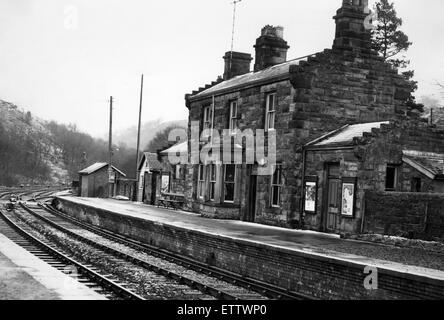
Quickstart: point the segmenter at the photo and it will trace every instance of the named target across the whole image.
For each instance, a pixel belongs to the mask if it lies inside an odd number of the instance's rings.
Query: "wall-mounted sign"
[[[305,189],[305,212],[310,212],[314,213],[316,211],[315,206],[316,208],[316,182],[306,182]]]
[[[116,173],[114,172],[108,172],[109,176],[109,183],[116,183]]]
[[[355,194],[356,182],[354,181],[348,181],[344,180],[342,186],[342,207],[341,212],[343,216],[352,217],[354,216],[355,204]]]

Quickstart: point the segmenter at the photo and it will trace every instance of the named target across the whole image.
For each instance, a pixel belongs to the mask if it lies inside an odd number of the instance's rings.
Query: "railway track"
[[[237,275],[190,259],[172,254],[166,251],[134,240],[85,223],[63,213],[48,205],[39,204],[39,209],[33,209],[23,206],[23,209],[37,218],[44,221],[57,229],[62,230],[83,241],[89,242],[91,245],[98,246],[115,254],[122,256],[122,252],[112,248],[98,244],[96,240],[104,239],[108,242],[114,243],[127,249],[129,248],[141,252],[155,260],[168,261],[167,267],[159,267],[159,264],[146,262],[146,260],[141,261],[129,256],[125,257],[137,264],[138,264],[178,281],[182,281],[194,287],[219,299],[259,299],[265,297],[271,299],[307,300],[312,298],[297,293],[289,291],[264,283]],[[212,279],[223,282],[222,287],[231,288],[244,288],[248,294],[234,294],[228,290],[221,290],[219,286],[212,286]],[[183,276],[182,269],[191,270],[195,272],[194,276],[189,279]],[[79,230],[85,230],[83,235],[79,235]],[[196,282],[196,276],[201,280]],[[248,293],[253,291],[257,295]]]
[[[246,289],[226,282],[220,279],[202,274],[185,268],[164,260],[148,255],[144,252],[138,251],[87,230],[79,226],[40,207],[32,208],[28,206],[22,205],[20,209],[25,211],[36,219],[65,234],[81,243],[88,245],[95,249],[94,256],[98,258],[101,263],[106,263],[111,262],[118,265],[124,264],[129,270],[141,269],[156,276],[155,283],[167,283],[167,286],[173,288],[176,286],[182,287],[184,286],[199,293],[198,299],[242,300],[254,300],[267,299],[262,295],[254,292],[250,289]],[[196,296],[192,290],[191,295]]]
[[[130,291],[117,282],[109,275],[102,275],[99,270],[91,266],[85,265],[80,263],[69,256],[55,249],[50,244],[40,240],[35,237],[28,231],[14,222],[9,215],[0,210],[0,232],[12,241],[25,249],[32,254],[50,265],[66,274],[69,274],[76,281],[84,284],[99,293],[110,299],[116,300],[119,299],[141,300],[141,297]]]
[[[51,194],[57,191],[61,191],[61,188],[43,188],[39,187],[41,188],[29,189],[21,189],[23,188],[17,189],[13,189],[0,191],[0,199],[7,199],[7,195],[8,196],[15,194],[19,195],[19,196],[23,197],[27,195],[35,194],[40,195],[49,193]]]

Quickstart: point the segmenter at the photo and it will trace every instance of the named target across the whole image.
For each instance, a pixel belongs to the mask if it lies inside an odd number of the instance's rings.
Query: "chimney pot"
[[[370,13],[370,9],[368,7],[368,0],[343,0],[342,7],[338,10],[336,15],[334,18],[336,21],[336,34],[333,48],[339,49],[371,50],[371,29],[366,26],[365,20]]]
[[[285,62],[287,58],[287,52],[289,48],[288,44],[283,38],[283,34],[284,28],[280,26],[274,26],[268,25],[261,29],[261,35],[256,41],[256,45],[254,46],[256,50],[256,59],[254,69],[254,71],[259,71],[269,67],[275,65]]]
[[[247,53],[235,52],[227,51],[223,58],[225,62],[225,67],[223,79],[228,80],[234,77],[245,74],[250,72],[250,66],[253,59],[251,54]]]

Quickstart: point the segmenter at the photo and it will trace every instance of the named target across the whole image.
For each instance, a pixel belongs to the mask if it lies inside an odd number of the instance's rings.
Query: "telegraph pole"
[[[112,168],[112,136],[113,108],[113,98],[111,95],[110,100],[110,109],[109,130],[109,155],[108,172],[109,186],[109,190],[108,197],[111,198],[113,194],[113,181],[111,180],[113,171]]]
[[[138,190],[139,182],[139,174],[138,170],[139,158],[140,145],[141,127],[142,105],[143,103],[143,88],[144,80],[144,76],[142,73],[141,80],[140,99],[139,109],[139,113],[138,132],[137,142],[136,155],[136,190]],[[136,192],[136,196],[137,198],[137,194]]]

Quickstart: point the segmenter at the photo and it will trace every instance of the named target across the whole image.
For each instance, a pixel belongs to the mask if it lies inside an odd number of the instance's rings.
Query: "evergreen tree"
[[[403,25],[403,21],[397,14],[394,3],[387,0],[381,0],[375,4],[375,9],[377,16],[375,28],[372,31],[372,47],[389,63],[398,69],[404,69],[408,67],[411,62],[406,58],[405,54],[412,44],[409,40],[409,37],[400,29]],[[414,74],[414,70],[408,70],[401,73],[405,79],[409,81],[412,93],[416,91],[418,87],[417,81],[413,80]],[[411,96],[407,104],[413,108],[422,111],[423,106],[415,103],[415,97]]]

